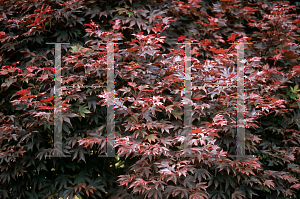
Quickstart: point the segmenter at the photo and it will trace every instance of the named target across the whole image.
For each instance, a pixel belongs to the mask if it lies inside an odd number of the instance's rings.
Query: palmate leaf
[[[73,178],[69,175],[60,174],[56,177],[54,185],[56,188],[58,184],[59,185],[58,190],[61,190],[64,186],[65,190],[68,186],[68,184],[73,184],[71,178]]]
[[[8,195],[8,191],[3,189],[0,189],[0,197],[4,199],[9,198]]]
[[[225,189],[226,191],[229,187],[229,183],[231,186],[232,187],[234,188],[235,187],[235,183],[232,177],[230,176],[226,176],[225,181]]]
[[[33,188],[35,190],[42,190],[40,189],[44,186],[42,185],[48,181],[45,177],[47,176],[41,175],[37,175],[39,176],[35,176],[32,178]]]
[[[149,134],[151,135],[147,135],[146,138],[151,144],[152,140],[154,142],[158,139],[156,135],[154,134]]]
[[[73,156],[72,161],[79,156],[78,163],[80,160],[84,160],[82,161],[86,162],[85,158],[85,154],[87,153],[85,149],[84,150],[83,146],[75,146],[75,148],[73,148],[69,151],[72,152],[74,152]]]
[[[227,199],[224,191],[223,190],[219,190],[219,191],[216,190],[210,193],[210,198],[213,199]]]
[[[88,108],[91,109],[92,105],[95,112],[96,110],[97,101],[95,100],[89,100],[88,103]]]
[[[194,177],[190,175],[186,176],[186,177],[183,183],[183,184],[185,188],[191,189],[195,187]]]
[[[85,171],[81,171],[79,174],[75,175],[74,184],[78,184],[77,185],[81,183],[84,183],[85,184],[89,182],[90,180],[90,175]]]
[[[13,174],[12,171],[5,171],[0,174],[0,179],[1,183],[9,182],[7,183],[9,183],[11,179],[12,176],[13,178]]]
[[[1,92],[8,89],[11,85],[17,81],[16,79],[12,78],[9,78],[5,79],[5,82],[1,84]]]
[[[90,181],[89,184],[90,185],[91,185],[98,190],[99,190],[104,193],[107,191],[104,189],[104,186],[100,179],[94,179]]]
[[[175,187],[172,191],[172,196],[174,196],[174,197],[178,195],[180,198],[184,198],[184,197],[188,198],[188,190],[182,187]]]
[[[92,185],[88,185],[85,189],[85,190],[86,193],[89,197],[91,192],[92,195],[94,192],[94,190],[96,190]]]
[[[248,196],[249,195],[251,199],[253,195],[259,195],[255,193],[252,188],[251,188],[243,185],[239,187],[239,190],[242,191],[243,195]]]
[[[46,165],[42,162],[38,162],[36,166],[36,169],[39,175],[40,170],[42,170],[42,169],[47,171]]]
[[[63,199],[68,199],[66,198],[70,199],[73,199],[74,197],[74,195],[75,191],[73,187],[67,187],[65,191],[64,191],[62,195]]]
[[[25,192],[28,198],[29,199],[40,199],[41,196],[39,196],[41,195],[35,192],[36,191],[29,192],[27,191]]]
[[[162,192],[161,188],[157,189],[153,187],[151,187],[151,189],[146,191],[145,193],[145,197],[146,196],[149,198],[153,197],[155,199],[163,199]]]
[[[149,1],[134,2],[130,0],[112,1],[96,0],[80,1],[51,1],[51,6],[43,1],[17,0],[19,1],[0,1],[0,30],[1,47],[0,52],[0,83],[1,87],[0,100],[0,123],[9,137],[0,133],[0,188],[6,190],[9,198],[37,198],[45,198],[45,194],[58,198],[73,198],[76,186],[81,187],[82,198],[141,199],[150,198],[186,198],[193,199],[224,198],[224,190],[226,198],[251,198],[251,193],[244,188],[245,194],[238,188],[242,185],[259,192],[258,198],[279,198],[277,191],[284,197],[291,194],[299,188],[296,176],[299,172],[297,160],[299,122],[290,109],[298,109],[293,104],[298,95],[299,66],[294,66],[299,56],[299,45],[293,40],[299,40],[298,31],[299,18],[294,16],[299,7],[289,7],[287,2],[280,1],[274,5],[270,2],[249,5],[247,1],[224,0],[211,6],[204,1],[167,1],[157,0],[154,4]],[[176,41],[194,43],[191,55],[192,80],[198,79],[197,83],[231,83],[235,78],[235,71],[230,69],[236,62],[236,50],[234,44],[227,48],[222,43],[227,39],[232,42],[254,39],[254,45],[247,46],[247,57],[254,57],[244,66],[245,88],[250,91],[245,93],[249,110],[251,105],[266,107],[271,112],[278,115],[268,114],[262,115],[260,110],[255,110],[256,114],[248,113],[247,117],[258,123],[259,130],[247,131],[246,148],[263,155],[262,148],[274,150],[273,142],[278,146],[289,147],[288,151],[280,150],[272,160],[270,155],[261,158],[261,168],[249,164],[242,166],[242,161],[220,161],[219,155],[224,152],[216,151],[215,146],[228,145],[228,151],[235,151],[235,130],[231,131],[234,141],[218,142],[231,136],[221,133],[234,128],[235,124],[221,124],[221,129],[212,123],[213,117],[218,113],[235,121],[236,113],[228,108],[236,106],[235,88],[214,89],[210,88],[192,88],[193,100],[192,121],[196,128],[201,128],[204,132],[194,132],[193,145],[199,143],[196,137],[205,134],[218,134],[220,139],[185,152],[201,152],[201,158],[175,157],[179,145],[175,137],[183,132],[183,102],[186,98],[183,87],[186,73],[184,45],[180,46],[170,44]],[[61,62],[68,68],[75,68],[77,74],[65,77],[68,84],[79,82],[85,85],[92,85],[94,79],[104,83],[107,79],[107,42],[119,40],[124,33],[126,45],[114,45],[115,61],[114,67],[117,108],[115,107],[115,126],[118,131],[117,139],[118,149],[129,158],[120,160],[117,164],[114,158],[98,158],[97,154],[105,147],[105,138],[100,141],[92,138],[89,129],[95,129],[107,122],[105,116],[106,107],[102,106],[104,112],[100,114],[95,103],[96,92],[80,91],[64,92],[69,104],[63,103],[63,130],[67,132],[62,134],[63,147],[70,146],[74,148],[72,158],[42,158],[49,154],[45,149],[53,146],[53,126],[51,122],[53,111],[53,100],[46,99],[53,95],[55,73],[52,60],[46,60],[54,55],[54,45],[40,45],[47,32],[54,35],[52,42],[62,40],[79,45],[71,50],[72,56],[68,54],[66,45],[62,45],[61,54],[67,58]],[[285,162],[292,164],[287,173],[278,173],[286,167],[276,166],[268,169],[280,170],[276,173],[267,173],[268,163],[276,164]],[[128,188],[139,180],[146,190],[134,193]],[[161,168],[156,168],[162,159],[169,159],[171,163]],[[72,111],[76,108],[78,120],[66,115],[66,111]],[[289,94],[280,90],[275,84],[285,84]],[[252,28],[244,28],[240,16],[243,16]],[[162,97],[152,107],[152,97],[156,95]],[[82,21],[89,21],[92,17],[97,21],[83,26]],[[278,99],[283,98],[287,100],[286,109]],[[115,183],[115,175],[123,178],[119,184]],[[80,186],[70,183],[67,179],[85,184]],[[269,58],[282,58],[277,62],[270,63]],[[91,37],[78,37],[77,31]],[[272,136],[272,130],[285,136]],[[71,176],[59,179],[61,172]],[[226,170],[234,172],[235,176],[226,175]],[[206,193],[206,189],[219,191],[211,194]],[[261,134],[262,141],[254,136],[257,132]],[[43,170],[50,169],[54,162],[55,172]],[[94,133],[105,134],[105,128]],[[283,128],[275,125],[281,120]],[[210,60],[210,64],[203,64],[205,59]],[[129,165],[138,165],[130,171]],[[0,198],[6,197],[0,189]],[[145,162],[136,163],[143,157]],[[74,104],[73,100],[85,103]],[[195,54],[194,48],[202,54]],[[94,153],[90,156],[84,156],[90,152]],[[166,175],[158,175],[161,170]],[[20,96],[19,100],[9,101]],[[124,167],[117,166],[121,161]],[[124,16],[117,15],[120,10]],[[271,102],[266,96],[274,98]],[[264,16],[268,21],[260,20]],[[212,156],[212,149],[217,156]],[[21,155],[21,150],[28,150]],[[97,141],[101,147],[95,146]],[[17,61],[22,64],[11,63]],[[82,143],[82,148],[77,146]]]
[[[183,120],[182,119],[181,115],[182,116],[183,115],[183,111],[179,111],[181,110],[176,107],[175,106],[172,112],[171,110],[171,114],[177,119]]]
[[[194,171],[194,180],[198,179],[199,182],[201,182],[203,178],[205,181],[208,177],[209,179],[211,175],[207,169],[201,168],[202,169],[198,169]]]
[[[245,197],[241,191],[237,190],[233,193],[232,192],[231,199],[244,199]]]
[[[270,187],[274,188],[275,186],[274,182],[272,181],[274,180],[265,180],[263,184],[269,188],[272,188]]]
[[[167,187],[164,192],[164,195],[166,195],[166,199],[168,199],[170,197],[172,193],[175,188],[174,186],[170,185],[168,186]]]
[[[48,180],[42,184],[43,192],[44,193],[49,196],[49,195],[54,194],[56,189],[53,183],[49,180]]]
[[[189,196],[189,199],[208,199],[209,197],[208,193],[204,192],[197,191],[199,192],[194,193]]]
[[[80,106],[79,109],[79,113],[81,117],[85,117],[85,114],[91,113],[88,109],[88,107],[86,106]]]
[[[75,170],[80,168],[78,164],[75,163],[77,162],[71,161],[73,162],[68,162],[66,165],[66,167],[73,170],[74,172]]]

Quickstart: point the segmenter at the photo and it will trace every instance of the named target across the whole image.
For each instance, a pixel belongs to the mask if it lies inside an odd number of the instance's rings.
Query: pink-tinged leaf
[[[283,57],[285,57],[281,55],[283,54],[280,53],[276,55],[275,55],[271,58],[270,59],[278,61],[279,60]]]
[[[77,190],[77,188],[79,193],[83,187],[85,189],[86,188],[86,184],[82,183],[78,184],[78,185],[74,187],[75,193]]]
[[[97,189],[95,188],[91,185],[88,185],[85,190],[87,195],[89,196],[89,193],[93,193],[94,192],[92,191]]]
[[[298,190],[300,188],[300,184],[295,184],[293,185],[289,188],[293,188]]]
[[[203,191],[199,192],[197,192],[195,193],[190,195],[189,198],[190,199],[208,199],[209,198],[208,193],[207,193]]]
[[[255,61],[260,61],[261,59],[261,57],[254,57],[250,59],[250,62]]]
[[[8,70],[4,69],[3,68],[1,72],[0,70],[0,74],[3,75],[7,75],[9,73]]]
[[[12,73],[16,71],[18,69],[14,68],[8,68],[7,71]]]
[[[137,84],[134,82],[128,82],[128,86],[129,85],[134,88],[136,88]]]
[[[114,25],[113,24],[113,29],[119,29],[121,27],[119,18],[118,21],[117,19]]]
[[[275,186],[275,185],[273,181],[274,180],[265,180],[263,184],[266,186],[268,186],[270,189],[271,187],[274,188]]]
[[[245,197],[241,191],[237,190],[232,194],[231,199],[241,199],[245,198]]]
[[[42,76],[41,74],[41,77],[38,78],[41,79],[43,81],[49,78],[48,74],[43,74]]]

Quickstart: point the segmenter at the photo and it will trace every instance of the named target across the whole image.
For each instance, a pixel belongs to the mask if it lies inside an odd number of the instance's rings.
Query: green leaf
[[[181,120],[182,120],[181,115],[183,115],[183,112],[179,111],[181,110],[179,109],[175,107],[174,106],[174,110],[171,112],[173,116],[177,119],[177,118]]]
[[[71,53],[77,53],[81,51],[79,50],[83,47],[79,46],[79,44],[75,45],[77,46],[71,46],[71,51],[70,49]]]
[[[128,13],[127,11],[127,15],[130,17],[133,17],[134,15],[134,13],[130,11]]]
[[[154,134],[149,134],[151,135],[147,135],[146,138],[151,144],[152,140],[154,143],[156,139],[158,139],[156,135]]]
[[[137,123],[138,121],[138,117],[134,115],[132,115],[132,117]]]
[[[297,90],[298,89],[298,85],[297,84],[294,88],[290,87],[290,88],[292,92],[293,93],[297,93],[299,91],[300,91],[300,90]]]
[[[87,106],[80,106],[79,108],[80,116],[85,117],[85,114],[92,113],[89,111]]]

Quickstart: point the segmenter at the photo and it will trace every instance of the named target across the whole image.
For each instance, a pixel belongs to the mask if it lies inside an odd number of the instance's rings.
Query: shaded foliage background
[[[85,198],[186,198],[192,199],[211,198],[280,198],[299,197],[299,130],[300,126],[299,97],[299,4],[289,5],[289,2],[242,2],[233,0],[211,1],[138,1],[130,0],[118,1],[78,0],[61,2],[52,0],[0,0],[0,46],[1,77],[0,118],[2,133],[0,139],[0,198],[71,198],[75,195]],[[106,81],[106,46],[101,44],[109,41],[123,42],[115,46],[116,147],[121,158],[98,158],[97,154],[104,154],[105,142],[106,112],[105,89],[67,89],[63,91],[63,146],[65,154],[70,154],[71,158],[47,158],[49,148],[53,148],[53,127],[54,47],[45,42],[69,42],[71,46],[62,46],[63,85],[103,85]],[[254,43],[245,47],[246,118],[246,153],[256,155],[256,159],[232,159],[227,156],[235,153],[236,88],[221,89],[201,87],[205,81],[211,85],[230,84],[236,85],[236,48],[229,42],[244,41]],[[192,84],[200,86],[193,89],[193,125],[191,149],[182,149],[186,141],[183,136],[184,47],[175,42],[186,42],[201,43],[192,45]],[[188,154],[193,154],[198,158],[183,157]]]

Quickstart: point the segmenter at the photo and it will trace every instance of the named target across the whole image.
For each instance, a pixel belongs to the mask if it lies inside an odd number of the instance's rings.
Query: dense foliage
[[[1,81],[0,104],[0,198],[72,198],[76,196],[83,198],[175,198],[203,199],[282,198],[300,198],[299,188],[300,114],[299,76],[300,72],[299,19],[299,4],[291,5],[287,2],[244,2],[233,0],[223,0],[216,2],[193,0],[186,1],[160,0],[123,0],[119,1],[81,0],[66,1],[46,0],[0,0],[0,77]],[[106,85],[107,54],[105,42],[124,43],[115,45],[115,147],[120,157],[113,158],[97,157],[105,154],[106,98],[108,94],[104,88],[67,88],[63,90],[62,108],[64,153],[72,156],[63,158],[45,158],[53,147],[54,61],[54,45],[47,45],[46,42],[69,42],[71,46],[62,45],[62,85]],[[232,158],[236,149],[236,87],[213,87],[213,85],[237,85],[237,48],[232,42],[249,42],[245,46],[245,92],[246,153],[256,158]],[[185,48],[175,42],[192,42],[192,80],[194,85],[192,95],[192,122],[191,141],[184,137],[184,110]],[[205,87],[204,82],[209,82],[210,87]],[[186,143],[191,148],[183,148]]]

